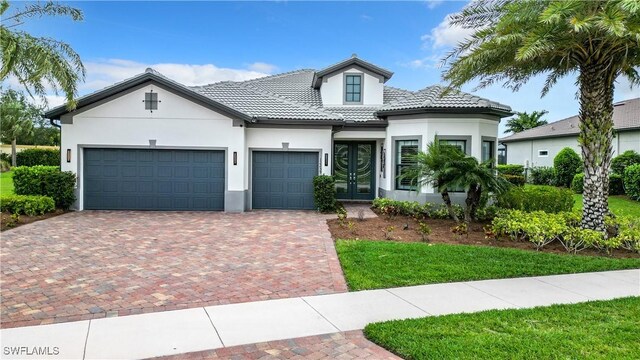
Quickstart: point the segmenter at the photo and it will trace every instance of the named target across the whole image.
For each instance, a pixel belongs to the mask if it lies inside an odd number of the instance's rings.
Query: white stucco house
[[[525,167],[553,166],[553,161],[558,152],[566,147],[572,148],[581,155],[581,149],[578,143],[579,125],[579,115],[571,117],[508,136],[500,139],[500,143],[505,146],[506,163],[525,165]],[[615,103],[613,116],[614,128],[614,136],[612,149],[614,157],[628,150],[640,152],[640,97]]]
[[[512,114],[508,106],[463,92],[453,92],[441,98],[443,87],[433,86],[414,92],[385,85],[394,73],[354,56],[321,70],[304,69],[241,82],[221,82],[204,86],[186,87],[150,69],[139,75],[79,99],[77,108],[70,112],[63,106],[48,111],[45,116],[61,127],[61,169],[77,173],[77,209],[214,210],[239,211],[255,209],[314,209],[312,179],[317,173],[336,176],[338,197],[344,200],[370,200],[377,197],[439,201],[441,197],[431,189],[423,189],[419,194],[395,178],[407,164],[406,155],[423,149],[436,136],[480,159],[495,158],[499,120]]]

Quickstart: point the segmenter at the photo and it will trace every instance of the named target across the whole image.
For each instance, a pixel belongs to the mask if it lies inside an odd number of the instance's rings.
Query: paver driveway
[[[0,258],[2,275],[1,284],[1,324],[3,328],[70,321],[221,304],[340,292],[346,291],[346,286],[324,216],[312,212],[294,211],[262,211],[234,214],[211,212],[135,212],[85,211],[63,215],[3,232]]]

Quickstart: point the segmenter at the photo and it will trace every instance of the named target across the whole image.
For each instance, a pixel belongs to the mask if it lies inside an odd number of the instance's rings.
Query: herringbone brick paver
[[[178,212],[84,211],[63,215],[2,232],[0,253],[1,271],[1,324],[2,328],[63,322],[223,304],[342,292],[346,291],[346,286],[324,216],[305,211],[260,211],[237,214],[210,212]]]
[[[366,339],[361,331],[350,331],[348,332],[314,336],[231,347],[214,350],[198,352],[155,358],[161,360],[205,360],[223,359],[244,360],[299,359],[311,360],[320,359],[367,359],[374,360],[401,359]]]

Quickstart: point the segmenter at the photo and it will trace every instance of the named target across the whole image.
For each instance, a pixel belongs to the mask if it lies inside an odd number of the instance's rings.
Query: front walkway
[[[608,299],[640,295],[640,269],[604,272],[440,284],[254,302],[213,306],[130,316],[0,330],[4,349],[18,347],[29,349],[48,346],[58,348],[58,355],[46,357],[63,359],[132,358],[147,358],[230,347],[363,329],[366,324],[379,321],[494,309],[520,308]],[[4,359],[19,358],[8,354]],[[21,358],[30,358],[25,353]]]
[[[310,211],[256,211],[238,214],[214,212],[85,211],[66,214],[2,232],[0,259],[2,283],[1,328],[48,324],[224,304],[345,292],[347,288],[326,222],[327,216]]]

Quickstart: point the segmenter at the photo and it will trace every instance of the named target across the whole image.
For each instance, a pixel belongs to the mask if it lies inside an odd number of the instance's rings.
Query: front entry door
[[[375,142],[336,142],[334,145],[334,176],[336,181],[337,199],[370,200],[374,199],[375,193]]]

